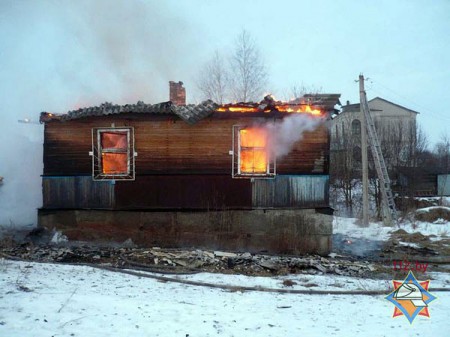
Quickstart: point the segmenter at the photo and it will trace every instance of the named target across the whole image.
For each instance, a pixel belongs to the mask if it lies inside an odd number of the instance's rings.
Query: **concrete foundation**
[[[210,249],[237,251],[257,253],[264,252],[271,254],[295,254],[316,253],[324,255],[331,251],[332,216],[316,209],[239,210],[183,212],[177,211],[119,211],[97,210],[51,210],[41,209],[38,214],[40,226],[61,231],[71,240],[103,241],[122,242],[130,238],[139,246],[182,247],[192,247]]]

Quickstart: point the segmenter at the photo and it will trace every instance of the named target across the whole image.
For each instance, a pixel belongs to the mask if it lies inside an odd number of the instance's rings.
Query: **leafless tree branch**
[[[226,66],[223,58],[217,50],[216,50],[212,58],[205,66],[200,75],[197,85],[202,94],[203,99],[210,99],[219,104],[223,104],[225,99],[227,98],[229,82],[229,77],[228,70]]]
[[[260,100],[267,82],[267,70],[259,51],[254,40],[246,30],[243,30],[236,40],[234,52],[230,60],[231,74],[231,92],[234,100],[243,102]]]

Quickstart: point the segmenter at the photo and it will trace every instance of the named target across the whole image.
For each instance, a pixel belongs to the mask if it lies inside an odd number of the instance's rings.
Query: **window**
[[[94,128],[92,131],[92,137],[93,151],[90,153],[93,157],[93,180],[134,180],[135,175],[134,168],[134,158],[137,154],[134,151],[134,132],[133,128],[116,128]]]
[[[353,160],[358,163],[360,163],[362,162],[362,158],[361,147],[359,146],[354,146],[353,149]]]
[[[352,135],[356,136],[360,136],[361,134],[361,122],[357,119],[356,119],[352,121]]]
[[[233,161],[232,176],[238,178],[265,177],[271,177],[275,176],[276,170],[276,163],[271,158],[268,145],[269,139],[268,134],[266,129],[262,127],[253,127],[233,126],[233,151],[230,152],[233,156]]]

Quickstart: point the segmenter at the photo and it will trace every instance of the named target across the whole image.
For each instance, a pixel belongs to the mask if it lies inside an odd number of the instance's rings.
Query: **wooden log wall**
[[[175,210],[180,209],[189,210],[208,210],[290,208],[299,209],[328,207],[329,194],[328,175],[302,175],[298,176],[284,175],[279,175],[272,179],[232,179],[230,175],[150,175],[136,177],[136,181],[129,182],[125,181],[93,181],[90,176],[49,177],[43,177],[43,207],[47,209],[100,209],[123,210]]]
[[[207,118],[191,126],[174,116],[129,114],[83,118],[66,121],[50,121],[45,124],[43,194],[44,208],[133,210],[131,209],[184,209],[207,210],[267,208],[311,208],[328,206],[328,129],[324,124],[314,131],[305,133],[302,140],[297,143],[289,154],[277,162],[277,178],[267,180],[233,179],[231,175],[232,167],[232,158],[229,153],[232,148],[232,133],[233,125],[253,126],[257,123],[267,122],[267,118],[238,116],[233,118]],[[92,157],[88,155],[92,148],[92,128],[112,127],[134,127],[135,150],[138,154],[135,165],[136,181],[96,182],[92,180]]]
[[[273,179],[255,179],[252,188],[252,208],[309,208],[328,207],[329,203],[329,177],[325,175],[323,176],[316,175],[312,176],[303,175],[299,176],[284,175],[280,175]]]
[[[93,181],[91,176],[67,176],[63,177],[43,177],[43,208],[56,209],[60,208],[69,209],[112,209],[116,206],[114,198],[115,194],[115,184],[109,181]]]
[[[113,124],[117,127],[129,126],[135,128],[135,149],[138,153],[136,160],[136,175],[171,174],[231,174],[231,157],[228,152],[232,149],[232,125],[252,125],[265,120],[260,118],[246,118],[239,114],[238,118],[216,119],[212,117],[204,119],[193,125],[189,125],[176,117],[171,116],[129,114],[94,117],[90,117],[66,121],[50,121],[45,124],[44,157],[44,176],[92,175],[92,159],[88,154],[92,149],[92,143],[91,132],[92,128],[109,127]],[[328,174],[329,141],[328,130],[325,125],[321,125],[314,131],[305,133],[303,139],[296,143],[292,151],[286,156],[277,162],[277,174]]]

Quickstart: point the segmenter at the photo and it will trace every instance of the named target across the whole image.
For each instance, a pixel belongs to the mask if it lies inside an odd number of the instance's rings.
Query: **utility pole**
[[[368,216],[368,211],[369,207],[368,198],[368,156],[367,133],[367,129],[366,127],[367,123],[365,114],[363,111],[363,105],[365,94],[364,81],[364,77],[361,73],[359,76],[360,104],[361,131],[361,143],[362,165],[362,188],[363,210],[363,225],[367,227],[369,223]]]
[[[362,74],[359,76],[360,88],[360,102],[361,112],[363,113],[364,123],[362,130],[366,133],[364,142],[362,142],[362,153],[366,152],[366,158],[363,159],[363,198],[368,196],[368,182],[367,175],[364,171],[367,172],[367,143],[369,143],[375,168],[378,176],[380,189],[382,196],[384,218],[384,222],[389,225],[397,224],[398,218],[393,194],[390,185],[390,181],[387,169],[381,149],[381,147],[370,111],[364,87],[364,78]],[[367,198],[365,207],[367,213],[368,207]],[[364,182],[366,182],[366,186],[364,187]]]

